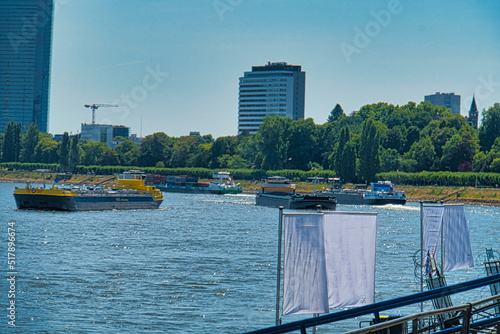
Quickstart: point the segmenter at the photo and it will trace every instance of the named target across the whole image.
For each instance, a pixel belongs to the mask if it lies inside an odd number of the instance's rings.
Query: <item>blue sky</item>
[[[466,115],[474,92],[480,110],[500,101],[500,2],[496,0],[417,1],[413,0],[306,1],[292,0],[56,0],[53,47],[50,123],[50,133],[79,132],[81,122],[91,122],[91,111],[82,106],[94,103],[117,103],[119,108],[100,108],[96,114],[96,122],[129,125],[132,133],[145,135],[160,131],[176,137],[197,131],[217,137],[237,134],[238,78],[253,66],[282,61],[301,66],[306,73],[306,117],[312,117],[317,124],[324,123],[335,104],[339,103],[348,114],[366,104],[384,102],[401,105],[410,101],[421,102],[426,95],[438,92],[453,92],[462,96],[462,114]]]

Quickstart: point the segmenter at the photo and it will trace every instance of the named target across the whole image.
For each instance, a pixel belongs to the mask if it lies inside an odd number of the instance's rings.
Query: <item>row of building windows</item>
[[[277,79],[272,79],[264,78],[258,79],[240,78],[240,82],[285,82],[289,80],[287,79],[281,79],[283,78]]]
[[[239,119],[246,118],[244,119],[254,118],[258,119],[257,118],[261,119],[267,116],[277,115],[277,114],[281,115],[283,113],[273,113],[269,114],[269,112],[263,112],[265,113],[257,114],[241,114],[239,115]]]
[[[278,109],[274,108],[270,110],[271,109],[248,109],[242,108],[238,110],[240,114],[244,113],[253,112],[273,112],[282,111],[286,112],[286,109],[280,108],[282,109]]]
[[[263,120],[261,119],[257,119],[255,120],[246,120],[241,122],[240,125],[250,124],[253,123],[257,123],[262,124],[263,122]],[[275,116],[285,117],[285,115],[277,115]]]
[[[240,92],[244,93],[245,92],[263,92],[276,91],[280,91],[284,92],[288,91],[286,89],[278,88],[260,89],[245,89],[241,88],[240,91]]]
[[[263,77],[267,78],[274,77],[289,77],[293,76],[293,73],[280,71],[278,72],[267,71],[265,72],[245,72],[244,74],[244,78],[252,78]]]
[[[250,108],[251,107],[266,107],[264,106],[271,107],[286,107],[286,104],[284,103],[272,103],[264,104],[266,103],[256,104],[252,104],[240,103],[239,106],[242,107]]]
[[[285,97],[288,95],[285,93],[272,93],[268,94],[240,94],[240,97],[250,98],[253,97]]]
[[[240,102],[271,102],[275,101],[286,102],[286,99],[280,98],[269,98],[265,99],[240,99]]]
[[[246,87],[244,88],[253,87],[286,87],[289,85],[280,83],[262,84],[250,84],[242,83],[241,82],[240,87]]]

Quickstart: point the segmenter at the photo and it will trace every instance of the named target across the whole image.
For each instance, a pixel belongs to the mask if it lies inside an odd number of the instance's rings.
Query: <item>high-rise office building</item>
[[[285,62],[271,63],[270,62],[266,65],[262,66],[253,66],[251,72],[244,72],[244,76],[239,78],[238,134],[246,130],[250,133],[256,133],[263,122],[264,117],[278,115],[276,116],[288,117],[297,120],[304,117],[305,93],[305,72],[301,71],[301,66],[294,65],[290,65]]]
[[[425,101],[429,101],[432,105],[437,106],[443,106],[451,110],[452,114],[460,114],[460,102],[461,96],[453,93],[444,93],[436,92],[436,94],[426,95],[424,99]]]
[[[48,118],[51,53],[54,0],[9,0],[0,2],[0,132],[4,131],[6,126],[10,121],[21,122],[23,126],[27,126],[31,123],[35,123],[40,131],[47,132],[48,128]]]

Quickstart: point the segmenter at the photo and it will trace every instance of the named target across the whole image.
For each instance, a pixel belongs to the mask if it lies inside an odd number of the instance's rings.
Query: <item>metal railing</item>
[[[452,320],[463,320],[456,326],[451,326],[438,332],[433,332],[442,334],[447,333],[460,332],[467,334],[471,328],[475,328],[482,327],[496,323],[500,321],[500,315],[491,313],[492,317],[484,317],[480,319],[473,320],[473,316],[475,312],[485,312],[486,309],[490,309],[498,306],[500,295],[496,295],[491,297],[478,301],[457,306],[413,314],[388,321],[344,333],[345,334],[364,334],[373,333],[396,326],[405,324],[411,321],[412,324],[410,333],[415,334],[419,333],[421,329],[419,325],[419,321],[426,318],[448,313],[453,314],[457,314]]]
[[[479,288],[500,282],[500,274],[493,275],[457,284],[393,299],[379,302],[360,307],[292,322],[253,331],[247,332],[256,334],[287,333],[299,330],[303,334],[307,334],[306,329],[353,318],[365,315],[373,314],[376,322],[380,322],[380,312],[405,306],[416,304],[434,299],[459,293]],[[480,320],[471,323],[472,308],[476,305],[489,301],[498,300],[500,296],[498,295],[477,302],[444,309],[430,311],[388,321],[374,326],[381,326],[375,331],[390,327],[406,321],[414,321],[413,317],[419,319],[425,316],[461,311],[462,317],[462,323],[451,328],[434,332],[442,334],[465,331],[464,333],[469,332],[469,328],[475,328],[490,325],[500,321],[500,316],[494,312]],[[373,330],[367,330],[365,328],[351,332],[353,333],[369,333]],[[402,320],[407,317],[411,320]]]

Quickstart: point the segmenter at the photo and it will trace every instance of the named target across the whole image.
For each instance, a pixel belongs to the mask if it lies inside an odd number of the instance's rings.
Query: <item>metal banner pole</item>
[[[279,325],[280,323],[280,293],[281,271],[281,256],[282,236],[283,214],[283,206],[279,206],[279,216],[278,239],[278,243],[277,266],[277,277],[276,300],[276,316],[275,325]]]
[[[424,262],[423,238],[423,201],[421,201],[420,204],[420,219],[421,229],[420,233],[421,249],[420,255],[421,257],[420,262],[421,260],[420,277],[420,292],[423,292],[423,288],[424,280],[423,276]],[[420,304],[421,312],[423,312],[423,303],[421,302]]]
[[[444,250],[445,252],[444,245],[444,229],[443,218],[441,221],[441,241],[440,239],[441,245],[441,275],[444,275]],[[443,201],[441,201],[441,205],[444,207]]]

